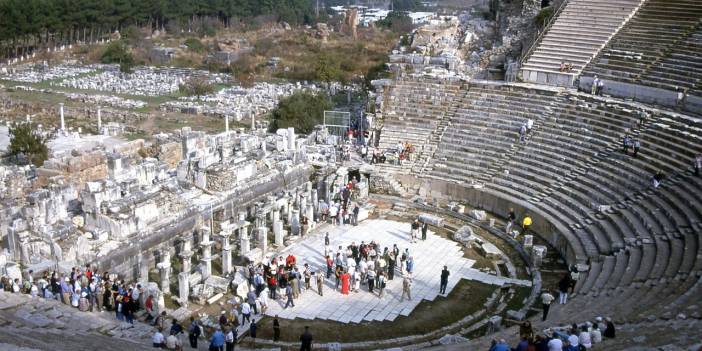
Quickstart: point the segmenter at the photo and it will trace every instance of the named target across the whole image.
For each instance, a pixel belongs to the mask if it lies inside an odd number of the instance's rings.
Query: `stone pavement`
[[[386,220],[369,220],[361,222],[358,226],[325,226],[304,239],[282,250],[281,255],[286,256],[290,253],[296,256],[299,268],[308,263],[314,272],[325,271],[324,250],[324,232],[329,232],[331,248],[338,250],[339,245],[345,247],[353,242],[357,244],[374,240],[380,244],[381,248],[387,247],[391,249],[393,244],[397,244],[401,252],[407,247],[415,262],[414,266],[413,283],[411,290],[412,300],[400,301],[402,290],[402,276],[397,272],[394,280],[388,281],[384,298],[379,298],[377,294],[369,294],[366,284],[361,283],[361,292],[343,295],[338,291],[334,291],[335,278],[326,279],[323,296],[319,296],[315,288],[310,291],[305,291],[295,302],[295,307],[283,309],[285,300],[269,301],[269,308],[265,314],[272,316],[277,315],[282,318],[323,319],[345,323],[367,321],[393,321],[399,316],[408,316],[422,300],[432,301],[439,295],[440,273],[445,264],[451,273],[447,288],[448,294],[461,279],[475,280],[489,284],[502,285],[506,283],[530,286],[532,282],[491,275],[472,268],[474,261],[463,257],[461,247],[455,242],[443,238],[429,231],[426,242],[419,240],[415,243],[410,243],[409,238],[410,224]]]

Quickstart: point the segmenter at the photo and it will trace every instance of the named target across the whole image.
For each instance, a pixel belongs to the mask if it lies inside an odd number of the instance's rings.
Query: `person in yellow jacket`
[[[522,222],[522,230],[521,235],[525,235],[532,224],[532,220],[530,216],[527,214],[525,214],[525,215]]]

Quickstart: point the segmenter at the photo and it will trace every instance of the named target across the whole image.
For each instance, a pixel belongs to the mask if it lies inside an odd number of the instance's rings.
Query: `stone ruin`
[[[59,134],[61,148],[53,149],[49,160],[40,168],[10,166],[0,168],[0,209],[3,249],[0,259],[0,268],[4,274],[20,277],[30,269],[36,274],[54,270],[66,272],[72,267],[89,264],[96,269],[109,271],[128,281],[140,282],[163,306],[169,297],[185,308],[190,303],[204,304],[215,303],[228,291],[244,297],[247,287],[243,263],[264,260],[300,237],[302,216],[315,219],[321,202],[328,202],[349,180],[347,168],[336,169],[337,156],[333,145],[317,144],[314,134],[308,137],[297,135],[292,127],[271,135],[255,129],[250,133],[227,130],[214,135],[184,128],[175,133],[158,135],[152,143],[139,140],[108,145],[89,143],[90,136]],[[220,262],[221,272],[213,271],[212,261]],[[363,179],[358,185],[359,189],[369,189]],[[319,170],[313,178],[313,161]],[[367,216],[369,210],[363,209],[359,217]]]

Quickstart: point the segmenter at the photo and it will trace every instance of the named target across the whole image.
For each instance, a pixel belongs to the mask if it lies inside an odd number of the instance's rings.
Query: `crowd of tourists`
[[[611,338],[615,338],[616,332],[614,324],[610,318],[596,317],[593,321],[589,321],[579,324],[574,323],[570,326],[549,328],[540,333],[536,332],[529,321],[520,322],[519,331],[520,339],[516,346],[512,347],[503,339],[493,341],[489,351],[586,351],[592,349],[606,339]]]
[[[146,296],[141,284],[131,285],[119,280],[117,275],[108,272],[100,273],[91,269],[89,264],[85,268],[77,267],[72,268],[70,274],[60,274],[56,272],[44,272],[41,277],[37,279],[32,270],[27,271],[26,277],[20,281],[19,277],[13,280],[6,277],[0,278],[0,289],[11,292],[28,294],[34,297],[57,300],[85,312],[114,312],[117,320],[133,324],[135,313],[143,308],[147,308],[148,315],[153,319],[153,295]]]

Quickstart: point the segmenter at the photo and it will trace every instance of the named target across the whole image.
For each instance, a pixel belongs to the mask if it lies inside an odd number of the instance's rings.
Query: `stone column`
[[[290,221],[290,224],[292,235],[300,235],[300,211],[299,209],[295,209],[293,210],[292,211],[292,217]]]
[[[311,192],[311,202],[314,207],[314,214],[320,213],[319,212],[319,206],[318,193],[316,189],[313,189]]]
[[[288,130],[287,134],[288,140],[288,151],[295,151],[296,149],[295,131],[294,127],[289,127]]]
[[[184,271],[178,274],[179,290],[179,295],[180,305],[183,307],[187,307],[189,298],[189,273]]]
[[[27,239],[24,239],[20,241],[20,261],[23,265],[27,266],[27,265],[31,264],[31,262],[29,250],[30,245]],[[2,268],[4,269],[4,265]]]
[[[101,109],[102,108],[98,107],[97,112],[97,133],[98,135],[102,134],[101,129],[102,122],[101,119]]]
[[[210,236],[211,230],[209,227],[202,227],[202,240],[200,244],[202,251],[202,256],[201,260],[203,264],[203,270],[202,275],[203,281],[207,279],[211,275],[212,271],[211,260],[212,262],[211,253],[211,248],[214,242],[210,240]]]
[[[239,228],[240,246],[240,255],[243,256],[247,255],[250,251],[250,240],[247,229],[247,225],[244,225]]]
[[[157,266],[160,272],[161,284],[161,291],[165,294],[170,294],[170,275],[171,271],[170,254],[168,250],[164,250],[162,261]]]
[[[280,221],[280,211],[276,209],[272,211],[273,217],[273,229],[275,244],[280,247],[284,246],[283,227],[282,219]]]
[[[229,274],[233,271],[231,249],[230,241],[230,237],[232,233],[232,224],[228,221],[221,223],[221,229],[220,235],[222,239],[222,275],[225,276]]]
[[[60,122],[61,130],[64,131],[65,129],[64,109],[64,103],[60,103],[59,106],[60,118]]]
[[[313,205],[309,204],[306,209],[306,215],[308,219],[308,224],[309,226],[308,231],[314,228],[315,224],[316,224],[313,219],[314,219],[314,209]]]
[[[144,283],[148,282],[148,275],[149,269],[147,261],[144,257],[144,255],[141,251],[138,255],[137,259],[139,267],[139,281]]]
[[[288,224],[290,224],[292,216],[292,205],[290,199],[290,198],[287,194],[284,199],[285,199],[285,203],[283,207],[283,212],[285,219],[286,220]]]
[[[258,231],[258,236],[259,246],[262,250],[262,254],[265,258],[266,251],[267,253],[268,237],[268,228],[264,227],[260,227],[256,230]]]
[[[182,261],[182,272],[184,272],[188,274],[190,274],[192,270],[191,262],[191,258],[194,254],[191,248],[191,243],[188,239],[184,239],[183,245],[183,249],[179,255],[181,257]]]

